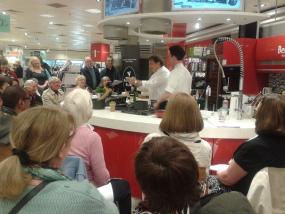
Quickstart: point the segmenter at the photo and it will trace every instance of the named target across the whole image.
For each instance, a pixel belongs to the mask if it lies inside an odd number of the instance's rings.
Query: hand
[[[157,101],[156,103],[154,103],[153,107],[156,111],[159,107],[159,103]]]
[[[127,80],[129,83],[130,84],[135,86],[136,82],[136,78],[134,77],[128,77]]]

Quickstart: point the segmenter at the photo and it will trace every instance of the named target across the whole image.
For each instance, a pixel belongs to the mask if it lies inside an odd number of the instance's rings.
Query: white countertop
[[[123,113],[119,111],[111,112],[108,110],[93,110],[93,115],[89,122],[93,125],[100,127],[133,132],[144,133],[148,134],[149,133],[158,132],[161,119],[156,117],[155,115],[145,116],[129,114]],[[204,120],[204,129],[200,132],[200,136],[204,138],[212,138],[235,139],[247,139],[251,138],[255,136],[255,123],[254,119],[240,120],[236,120],[228,119],[224,122],[219,122],[217,116],[215,115]]]

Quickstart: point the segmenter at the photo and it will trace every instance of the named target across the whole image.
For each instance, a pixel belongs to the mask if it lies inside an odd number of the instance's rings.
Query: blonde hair
[[[178,93],[169,101],[167,105],[165,114],[160,124],[160,130],[167,133],[186,133],[199,132],[203,129],[204,123],[203,125],[203,120],[198,106],[194,98],[186,93]]]
[[[86,77],[83,75],[78,75],[75,79],[75,84],[78,85],[78,81],[83,80],[87,81],[86,80]]]
[[[39,61],[40,64],[41,62],[40,63],[40,59],[37,57],[34,56],[30,58],[29,63],[28,65],[31,70],[33,70],[34,67],[32,63],[34,63],[32,62],[36,60]],[[41,66],[41,64],[40,65],[41,70],[43,70]]]
[[[31,163],[38,165],[48,164],[53,158],[58,157],[63,146],[68,143],[71,133],[75,127],[74,121],[72,116],[66,112],[56,107],[35,107],[21,113],[13,120],[10,133],[10,138],[13,149],[14,148],[25,151],[29,156]],[[31,176],[24,172],[18,156],[13,155],[0,162],[0,199],[14,199],[20,196],[31,180]]]
[[[93,105],[90,93],[86,90],[78,88],[77,88],[72,91],[64,98],[63,109],[64,109],[70,113],[75,119],[77,127],[78,126],[83,125],[83,124],[88,122],[92,115]]]

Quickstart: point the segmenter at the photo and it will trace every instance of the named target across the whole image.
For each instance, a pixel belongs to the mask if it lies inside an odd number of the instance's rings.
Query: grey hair
[[[60,82],[60,79],[57,77],[53,76],[49,78],[48,82],[49,84],[52,83],[56,82]]]
[[[28,79],[30,80],[26,80],[23,87],[26,88],[27,88],[34,84],[38,84],[33,80],[35,79]]]
[[[85,90],[77,88],[68,93],[64,100],[62,107],[62,108],[70,113],[74,118],[77,126],[80,126],[88,122],[88,121],[92,116],[93,105],[90,93],[86,90]]]

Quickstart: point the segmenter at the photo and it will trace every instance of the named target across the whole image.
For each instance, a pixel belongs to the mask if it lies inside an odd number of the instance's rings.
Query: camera
[[[107,88],[111,88],[112,89],[113,88],[112,83],[113,82],[107,82],[106,86]]]

